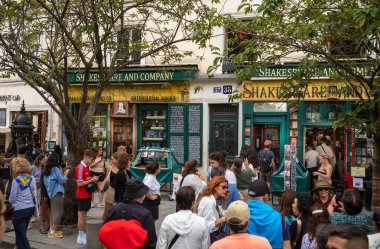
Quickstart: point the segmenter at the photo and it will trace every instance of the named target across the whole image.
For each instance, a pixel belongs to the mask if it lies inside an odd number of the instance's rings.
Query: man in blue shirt
[[[248,226],[248,233],[251,234],[261,236],[267,238],[271,245],[273,249],[290,248],[290,239],[289,228],[284,221],[280,213],[275,210],[269,205],[266,203],[269,199],[268,195],[269,191],[268,187],[265,181],[260,179],[250,183],[248,189],[248,194],[252,199],[248,202],[248,206],[250,211],[250,220]]]

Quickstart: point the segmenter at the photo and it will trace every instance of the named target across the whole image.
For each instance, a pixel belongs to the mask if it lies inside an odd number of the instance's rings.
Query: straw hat
[[[315,188],[312,190],[315,191],[319,189],[324,188],[334,189],[334,188],[331,183],[321,180],[323,181],[319,181],[315,184]]]

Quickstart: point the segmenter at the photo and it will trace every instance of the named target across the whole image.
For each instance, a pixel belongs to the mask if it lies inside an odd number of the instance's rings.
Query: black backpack
[[[263,172],[269,172],[271,169],[271,165],[272,161],[270,155],[270,153],[266,153],[263,151],[262,150],[260,154],[259,152],[259,158],[260,170]]]

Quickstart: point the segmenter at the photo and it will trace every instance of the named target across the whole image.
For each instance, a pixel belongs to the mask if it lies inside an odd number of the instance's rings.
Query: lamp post
[[[32,153],[33,147],[32,143],[33,129],[35,128],[31,119],[27,114],[26,112],[25,105],[24,101],[23,101],[19,114],[17,115],[13,121],[11,127],[10,125],[11,133],[11,140],[15,141],[17,145],[18,146],[22,144],[24,144],[28,146],[28,151],[26,154],[26,158],[30,161],[32,161]]]

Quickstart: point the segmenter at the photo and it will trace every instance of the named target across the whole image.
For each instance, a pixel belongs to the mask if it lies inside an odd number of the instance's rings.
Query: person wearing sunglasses
[[[211,243],[223,237],[223,229],[222,225],[225,224],[226,219],[225,218],[226,203],[230,193],[228,189],[228,181],[222,176],[215,176],[210,182],[209,184],[202,194],[202,198],[200,201],[197,212],[198,215],[206,219],[206,223],[210,234]],[[223,203],[221,206],[217,205],[217,200],[223,199]]]
[[[334,196],[333,188],[332,184],[326,181],[320,181],[316,182],[315,187],[313,190],[313,197],[315,202],[323,205],[328,209],[329,209],[333,208],[333,211],[337,212],[341,212],[341,206],[338,202],[337,204],[332,204],[332,200]]]

